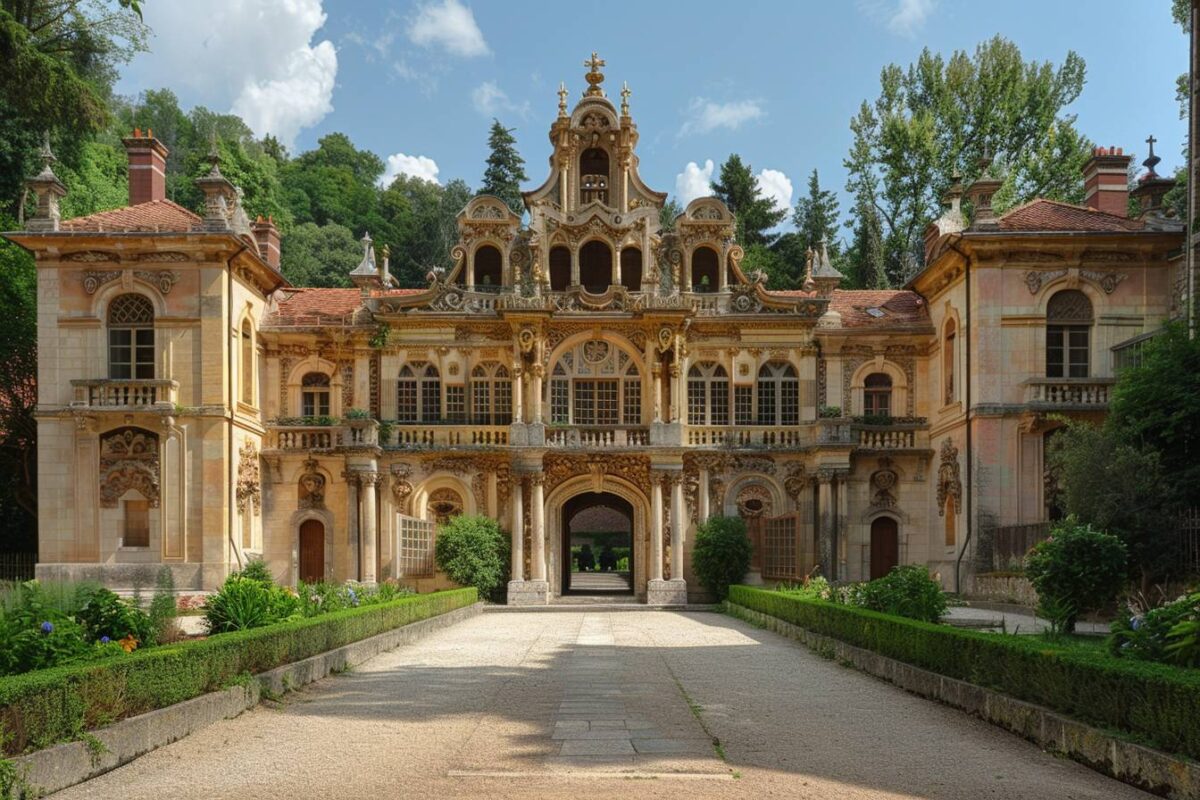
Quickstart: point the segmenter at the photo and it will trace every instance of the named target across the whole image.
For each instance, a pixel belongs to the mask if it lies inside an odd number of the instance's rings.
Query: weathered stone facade
[[[580,497],[598,493],[629,512],[633,592],[648,602],[676,603],[702,595],[689,566],[695,524],[717,514],[746,517],[756,546],[751,580],[798,580],[816,568],[838,579],[864,579],[900,563],[926,563],[953,589],[986,546],[989,526],[1044,519],[1042,448],[1051,413],[1101,415],[1114,374],[1113,347],[1158,327],[1170,310],[1179,232],[1172,223],[1038,201],[966,228],[955,204],[929,231],[927,268],[903,291],[843,291],[824,251],[810,254],[804,290],[776,293],[742,270],[733,214],[715,198],[697,199],[664,231],[659,214],[667,197],[641,182],[627,92],[618,108],[603,95],[601,63],[592,59],[585,96],[569,111],[564,93],[551,131],[551,174],[525,197],[528,223],[494,197],[478,196],[460,213],[454,268],[422,290],[393,288],[387,265],[367,237],[352,289],[291,288],[278,271],[280,238],[269,220],[249,223],[217,163],[200,183],[208,198],[202,218],[155,195],[121,210],[63,222],[53,215],[59,190],[45,171],[31,183],[42,209],[25,231],[5,235],[36,254],[39,280],[39,576],[96,576],[121,589],[146,580],[151,565],[171,564],[179,587],[210,591],[249,557],[263,557],[281,581],[396,578],[426,590],[446,582],[432,567],[433,523],[459,513],[489,514],[514,534],[510,602],[547,602],[570,578],[565,531]],[[160,167],[166,149],[135,132],[130,151]]]

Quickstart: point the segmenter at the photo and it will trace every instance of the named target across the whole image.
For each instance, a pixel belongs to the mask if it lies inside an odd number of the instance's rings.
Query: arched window
[[[944,403],[948,405],[956,401],[955,365],[957,356],[956,324],[952,318],[946,324],[943,345],[943,365]]]
[[[1046,357],[1046,376],[1052,378],[1088,378],[1090,373],[1090,331],[1093,319],[1093,308],[1090,300],[1083,292],[1076,290],[1063,290],[1052,296],[1047,304]]]
[[[109,379],[155,379],[154,308],[149,299],[139,294],[122,294],[112,300],[107,308]]]
[[[251,323],[247,320],[242,323],[240,345],[241,373],[241,396],[242,402],[248,405],[253,405],[255,396],[254,377],[254,347]]]
[[[494,364],[490,365],[478,365],[472,370],[470,387],[472,407],[472,422],[477,425],[507,425],[512,423],[512,385],[508,370],[503,365]]]
[[[641,378],[637,364],[626,352],[604,340],[593,340],[581,344],[561,356],[552,371],[549,385],[552,423],[588,426],[642,425],[642,401]]]
[[[503,261],[501,253],[497,248],[491,245],[483,245],[476,250],[473,256],[473,281],[475,287],[485,289],[499,287],[502,282],[502,265]]]
[[[702,246],[693,251],[691,265],[691,286],[693,292],[716,292],[719,287],[719,257],[715,250],[706,246]]]
[[[609,194],[609,157],[606,151],[600,148],[590,148],[583,151],[580,157],[580,174],[581,204],[598,201],[607,205]]]
[[[758,425],[799,425],[799,383],[795,368],[788,362],[769,362],[760,368],[757,381]]]
[[[549,269],[550,287],[552,291],[565,291],[571,282],[572,262],[571,251],[565,246],[559,245],[551,248],[549,255]]]
[[[891,417],[892,381],[890,376],[885,373],[872,373],[867,375],[864,382],[863,410],[864,416]]]
[[[692,365],[688,372],[687,392],[689,425],[728,425],[730,405],[728,374],[722,365],[711,362]]]
[[[301,379],[301,415],[305,417],[314,417],[329,416],[331,412],[330,397],[331,399],[330,377],[324,373],[314,372],[308,372]]]
[[[442,421],[440,375],[435,365],[421,362],[403,365],[398,375],[397,386],[397,421],[401,423],[436,423]]]
[[[586,291],[593,294],[601,294],[606,291],[612,282],[613,274],[612,250],[606,243],[598,240],[592,240],[583,245],[579,252],[580,270],[580,282]]]
[[[641,287],[643,270],[642,253],[640,249],[635,247],[626,247],[621,250],[620,258],[621,278],[621,285],[632,291],[640,291]]]

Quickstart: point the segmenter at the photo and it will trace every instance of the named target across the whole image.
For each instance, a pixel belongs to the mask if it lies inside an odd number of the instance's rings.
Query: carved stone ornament
[[[191,259],[186,253],[175,251],[162,251],[160,252],[149,252],[137,254],[134,260],[144,263],[188,263]]]
[[[162,294],[168,294],[179,279],[178,273],[168,270],[138,270],[133,273],[139,279],[157,287]]]
[[[409,514],[409,505],[414,489],[410,479],[412,472],[411,466],[404,464],[394,464],[391,469],[392,477],[392,487],[393,500],[398,512],[402,514]]]
[[[939,516],[945,516],[947,501],[952,501],[954,515],[959,513],[961,504],[962,488],[958,458],[958,449],[951,439],[945,439],[942,444],[940,452],[940,461],[938,472],[937,497]]]
[[[601,340],[595,340],[584,343],[582,350],[583,360],[590,364],[599,364],[607,359],[610,351],[608,342]]]
[[[260,464],[258,451],[252,442],[246,441],[239,450],[238,474],[235,494],[238,513],[244,513],[248,503],[252,504],[254,513],[259,513],[261,509],[261,491]]]
[[[159,507],[160,467],[158,437],[152,432],[132,427],[124,427],[112,431],[101,436],[99,466],[101,507],[116,508],[122,496],[131,489],[139,492],[155,508]]]
[[[439,488],[430,494],[427,504],[428,515],[437,525],[444,525],[453,517],[461,515],[463,511],[463,499],[455,490],[448,488]]]
[[[751,484],[741,488],[738,492],[736,500],[739,516],[748,519],[772,515],[772,499],[770,491],[765,487],[759,484]]]
[[[89,250],[87,251],[75,252],[66,254],[62,257],[62,261],[72,263],[115,263],[119,262],[119,257],[114,253],[101,251]]]
[[[893,463],[890,458],[880,458],[878,470],[872,474],[871,479],[872,494],[871,507],[892,509],[898,504],[893,491],[898,482],[898,476],[893,467]]]
[[[1111,271],[1103,271],[1082,269],[1079,274],[1083,278],[1093,282],[1100,286],[1103,291],[1107,294],[1111,294],[1121,282],[1128,277],[1126,273]]]
[[[664,326],[659,329],[657,336],[657,343],[660,352],[666,352],[670,350],[673,344],[674,334],[673,330],[669,327]]]
[[[1045,285],[1066,275],[1067,269],[1057,269],[1055,270],[1031,270],[1027,272],[1024,277],[1024,281],[1031,295],[1036,295],[1041,289]]]
[[[648,458],[644,456],[630,455],[582,455],[553,453],[546,455],[542,474],[533,477],[545,476],[545,488],[548,493],[567,479],[580,475],[587,475],[592,478],[593,486],[599,485],[602,489],[604,478],[608,475],[619,476],[639,486],[648,485],[650,479]]]
[[[300,475],[298,507],[302,509],[319,509],[324,508],[326,481],[325,477],[318,470],[318,462],[311,458],[304,461],[304,472]]]
[[[801,462],[792,462],[787,465],[786,476],[784,480],[784,488],[789,497],[796,503],[800,503],[800,497],[805,488],[809,485],[809,477],[807,474],[805,465]]]
[[[537,340],[537,335],[535,330],[531,327],[522,327],[518,334],[518,344],[522,353],[528,356],[532,353]]]
[[[90,295],[94,294],[104,285],[120,278],[121,273],[117,270],[89,270],[82,273],[81,279],[85,292]]]

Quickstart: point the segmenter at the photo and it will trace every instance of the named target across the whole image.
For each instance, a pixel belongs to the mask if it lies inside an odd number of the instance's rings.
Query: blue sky
[[[1185,130],[1174,99],[1175,77],[1187,67],[1187,40],[1170,18],[1170,0],[1004,0],[840,0],[836,2],[683,2],[615,0],[582,6],[489,0],[352,0],[208,0],[203,4],[156,0],[145,4],[146,21],[154,30],[150,51],[129,65],[117,90],[128,95],[165,85],[175,90],[185,108],[197,104],[240,113],[259,134],[273,132],[298,151],[313,147],[320,136],[338,130],[389,161],[390,168],[440,180],[462,178],[477,187],[485,164],[487,128],[493,115],[514,129],[531,178],[527,188],[540,184],[547,171],[548,128],[556,112],[558,82],[565,81],[573,102],[585,88],[583,60],[595,49],[607,62],[605,87],[615,100],[623,80],[630,85],[632,114],[639,127],[642,175],[652,187],[676,195],[703,192],[707,161],[718,165],[733,151],[749,162],[770,194],[794,204],[815,166],[825,185],[844,194],[843,159],[850,143],[849,120],[863,100],[877,97],[879,70],[888,63],[911,64],[924,46],[945,54],[974,46],[998,33],[1016,42],[1026,57],[1059,62],[1071,48],[1087,61],[1087,86],[1072,108],[1081,130],[1099,144],[1121,146],[1144,157],[1146,135],[1155,134],[1163,174],[1178,164]]]

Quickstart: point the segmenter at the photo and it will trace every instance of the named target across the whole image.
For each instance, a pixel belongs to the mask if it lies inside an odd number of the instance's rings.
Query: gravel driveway
[[[226,798],[525,798],[638,797],[937,798],[1145,798],[1150,797],[988,725],[817,656],[784,638],[714,613],[589,611],[548,613],[488,612],[371,660],[356,668],[155,751],[111,773],[55,795],[62,799],[176,800]]]

